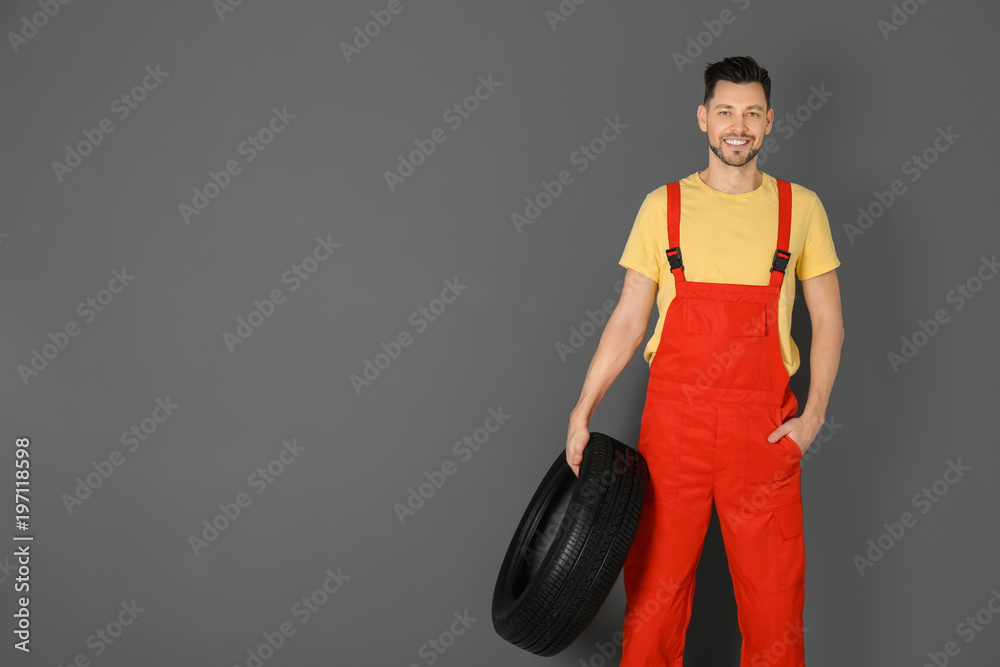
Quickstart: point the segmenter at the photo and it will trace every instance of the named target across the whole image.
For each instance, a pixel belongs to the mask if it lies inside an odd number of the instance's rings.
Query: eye
[[[727,114],[730,112],[726,111],[720,111],[720,114]]]

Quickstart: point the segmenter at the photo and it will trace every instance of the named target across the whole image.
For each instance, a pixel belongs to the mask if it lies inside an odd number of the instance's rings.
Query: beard
[[[745,154],[741,159],[738,155],[734,160],[727,156],[724,151],[724,141],[720,140],[720,145],[713,145],[709,139],[709,146],[713,153],[726,165],[734,167],[740,167],[745,166],[756,157],[762,146],[755,149],[749,149],[745,151]]]

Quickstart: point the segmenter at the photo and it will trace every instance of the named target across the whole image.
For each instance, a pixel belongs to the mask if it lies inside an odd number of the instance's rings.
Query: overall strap
[[[780,286],[790,257],[789,248],[792,200],[790,183],[780,179],[776,179],[778,191],[778,206],[779,210],[777,244],[770,271],[769,285],[773,287]]]
[[[672,182],[666,184],[668,199],[667,223],[668,231],[668,247],[666,255],[676,282],[685,282],[681,253],[679,245],[680,205],[680,182]]]
[[[791,186],[789,182],[776,178],[779,209],[777,243],[771,267],[769,284],[774,287],[780,286],[790,257],[789,248],[792,204]],[[667,221],[668,233],[668,248],[665,252],[676,282],[686,282],[684,273],[679,238],[681,205],[680,198],[680,182],[666,183],[668,199]]]

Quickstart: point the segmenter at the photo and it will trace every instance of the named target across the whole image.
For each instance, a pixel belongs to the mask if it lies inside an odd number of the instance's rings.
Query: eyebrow
[[[714,104],[714,108],[719,109],[721,108],[726,109],[731,109],[735,107],[724,103]],[[752,109],[756,110],[763,111],[763,109],[760,105],[754,104],[745,108]]]

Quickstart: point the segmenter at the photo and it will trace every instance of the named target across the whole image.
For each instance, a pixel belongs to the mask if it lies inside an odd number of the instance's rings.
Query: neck
[[[724,193],[735,194],[750,192],[759,188],[763,180],[763,173],[756,168],[756,157],[749,163],[741,167],[733,167],[724,164],[717,160],[710,161],[708,168],[697,173],[705,184],[714,189]]]

